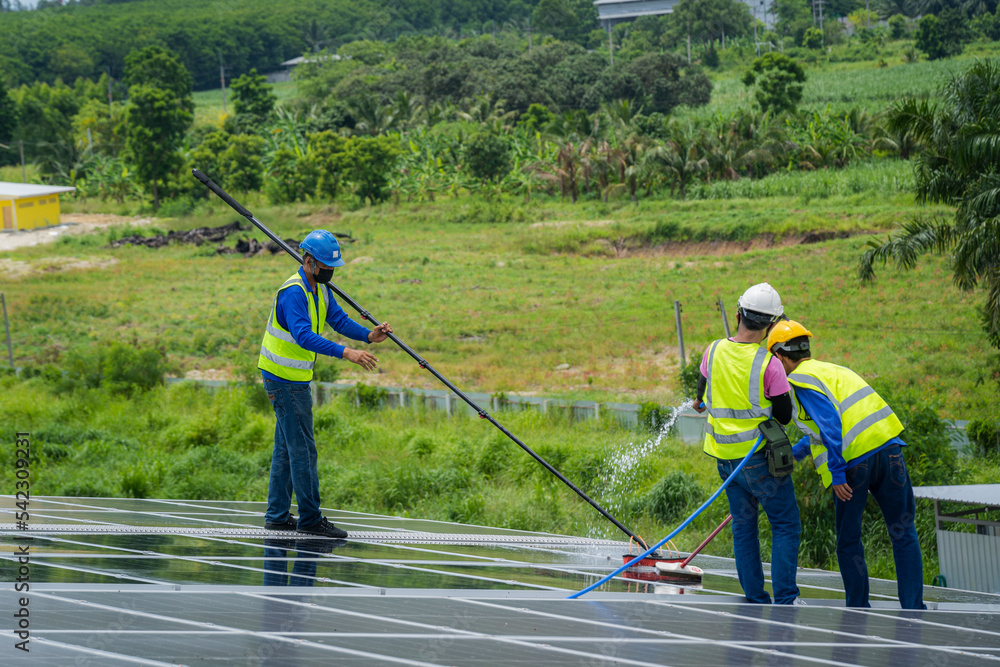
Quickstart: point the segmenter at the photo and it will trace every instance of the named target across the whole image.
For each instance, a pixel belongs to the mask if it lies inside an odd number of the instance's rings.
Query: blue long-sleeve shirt
[[[312,331],[308,300],[305,294],[299,289],[288,288],[279,293],[276,305],[276,317],[278,324],[290,333],[300,347],[309,351],[342,359],[345,346],[329,340]],[[325,321],[338,333],[354,340],[368,342],[369,329],[351,319],[337,303],[331,293]],[[293,382],[262,370],[264,379],[282,382],[291,382],[301,384],[309,384],[305,382]],[[329,286],[317,284],[317,290],[313,293],[317,304],[322,297],[318,290],[323,289],[329,290]],[[298,272],[305,285],[309,284],[304,271],[301,267]]]
[[[849,461],[845,461],[843,456],[842,423],[834,404],[821,392],[795,386],[795,397],[812,420],[828,453],[827,465],[832,477],[832,485],[846,484],[846,470],[855,466],[886,447],[896,444],[906,447],[906,443],[897,436],[892,438],[876,449]],[[809,436],[807,435],[792,448],[795,457],[798,461],[809,454]]]

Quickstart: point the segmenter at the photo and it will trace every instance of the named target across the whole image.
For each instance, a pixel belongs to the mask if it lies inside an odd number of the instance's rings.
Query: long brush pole
[[[488,421],[589,504],[624,533],[646,549],[646,543],[570,481],[548,462],[532,450],[453,384],[394,334],[389,332],[388,337],[417,362],[420,367],[428,371],[478,413],[479,417]],[[270,230],[246,209],[198,169],[192,169],[194,176],[236,211],[243,216],[301,264],[303,260],[301,255]],[[377,326],[381,323],[331,281],[327,286],[360,314],[362,318]]]
[[[694,557],[698,554],[730,523],[732,519],[732,515],[730,513],[723,522],[693,551],[691,553],[681,564],[680,568],[682,569],[688,565]]]

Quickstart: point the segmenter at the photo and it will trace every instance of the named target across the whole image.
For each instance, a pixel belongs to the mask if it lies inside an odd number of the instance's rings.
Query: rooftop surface
[[[1000,484],[978,484],[974,485],[957,485],[913,487],[915,497],[925,499],[949,501],[992,506],[1000,506]]]
[[[4,182],[0,181],[0,198],[9,199],[15,199],[40,196],[70,192],[76,191],[76,187],[66,186],[57,186]]]
[[[377,664],[438,665],[549,664],[694,665],[830,665],[1000,664],[1000,596],[926,586],[929,611],[903,612],[895,601],[895,582],[872,580],[873,610],[844,609],[839,573],[800,569],[799,584],[806,606],[767,607],[744,604],[731,559],[699,556],[693,561],[707,571],[700,587],[640,578],[619,578],[579,600],[563,599],[619,565],[628,545],[620,542],[325,509],[326,516],[351,533],[347,541],[303,538],[262,530],[264,504],[247,502],[68,498],[31,498],[28,530],[15,528],[13,497],[0,497],[0,553],[3,609],[17,610],[20,596],[30,596],[30,655],[16,650],[12,610],[0,622],[0,663],[7,665],[214,665],[219,663],[264,665]],[[14,551],[26,545],[30,552],[30,592],[14,592],[19,565]]]

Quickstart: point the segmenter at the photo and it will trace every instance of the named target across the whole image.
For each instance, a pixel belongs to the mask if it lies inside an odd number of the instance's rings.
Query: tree
[[[946,85],[943,105],[937,106],[927,101],[908,98],[895,104],[889,112],[889,125],[896,133],[911,132],[925,148],[918,156],[915,167],[917,196],[923,201],[944,203],[956,207],[953,217],[921,217],[904,224],[902,232],[881,242],[872,241],[860,261],[859,274],[863,282],[874,280],[876,264],[893,260],[899,268],[909,269],[915,266],[920,256],[932,252],[949,254],[954,283],[965,291],[980,287],[986,292],[982,311],[983,326],[993,347],[1000,348],[1000,177],[996,174],[1000,161],[1000,128],[995,120],[1000,116],[1000,65],[993,59],[978,62]]]
[[[178,147],[193,118],[192,114],[171,91],[147,85],[133,85],[129,90],[129,105],[125,114],[126,136],[126,158],[135,168],[140,180],[153,185],[154,210],[159,208],[158,182],[166,177],[179,163]]]
[[[949,56],[950,46],[944,43],[942,38],[940,22],[935,15],[925,15],[918,23],[915,39],[915,47],[926,54],[930,60],[936,60]]]
[[[823,32],[819,29],[815,27],[811,27],[804,32],[802,42],[802,47],[810,49],[821,49],[823,46]]]
[[[191,162],[222,187],[227,189],[240,190],[246,193],[260,188],[262,184],[264,141],[261,137],[249,134],[233,135],[221,130],[217,130],[208,134],[191,153]]]
[[[378,137],[352,137],[345,148],[345,162],[350,165],[350,176],[355,185],[357,195],[361,202],[369,201],[373,204],[381,202],[388,198],[389,173],[394,169],[398,158],[402,152],[396,137],[382,136]]]
[[[124,148],[125,139],[124,135],[126,127],[123,122],[125,115],[125,105],[115,101],[109,106],[107,102],[90,99],[83,103],[78,112],[72,119],[73,129],[76,142],[81,149],[92,149],[93,153],[116,158]]]
[[[332,201],[337,197],[344,173],[350,168],[345,151],[349,140],[332,131],[325,131],[309,135],[309,146],[308,159],[317,176],[316,187],[316,196]]]
[[[711,95],[712,84],[700,67],[687,65],[678,55],[662,54],[646,54],[624,65],[606,69],[582,101],[585,109],[596,109],[602,102],[629,99],[644,107],[646,111],[668,114],[678,105],[700,106],[708,103]]]
[[[887,23],[890,30],[890,35],[891,39],[896,40],[902,39],[907,36],[908,27],[906,18],[900,14],[895,14],[888,19]]]
[[[235,117],[235,125],[242,131],[258,131],[271,120],[277,102],[277,98],[272,91],[272,86],[268,84],[266,76],[258,75],[256,69],[251,69],[249,73],[242,75],[233,82],[231,87]]]
[[[774,6],[777,17],[775,28],[779,35],[792,37],[797,44],[802,42],[802,37],[806,30],[813,26],[811,12],[806,0],[775,0]],[[761,15],[756,19],[763,20]]]
[[[586,42],[590,32],[597,24],[597,11],[591,0],[540,0],[532,14],[532,22],[538,30],[547,31],[558,39],[568,41],[574,41],[581,44]]]
[[[484,183],[499,183],[511,170],[510,148],[508,142],[496,133],[489,131],[478,132],[466,145],[465,156],[470,174]]]
[[[526,112],[522,113],[518,120],[518,126],[523,126],[532,132],[541,131],[556,117],[546,106],[539,104],[531,104]]]
[[[17,108],[13,100],[8,93],[6,87],[2,78],[0,78],[0,143],[6,144],[11,141],[18,123],[17,124],[18,117]],[[0,165],[7,161],[0,158]]]
[[[91,75],[96,67],[88,52],[81,47],[71,43],[62,45],[56,48],[49,58],[49,68],[52,73],[66,81],[72,81],[79,77]]]
[[[192,96],[192,79],[187,69],[174,53],[160,46],[150,45],[140,50],[131,52],[125,57],[124,84],[130,88],[134,86],[152,87],[170,91],[185,110],[193,113],[194,106]]]
[[[567,35],[573,32],[576,21],[576,16],[573,12],[567,0],[540,0],[532,15],[533,21],[538,29],[550,32],[558,39],[565,39]]]
[[[753,17],[748,6],[737,0],[681,0],[675,7],[670,23],[675,39],[690,37],[696,41],[713,43],[718,40],[721,44],[727,37],[737,37],[753,33]]]
[[[763,111],[779,112],[784,111],[794,111],[802,96],[803,86],[806,79],[803,69],[799,63],[786,55],[776,52],[769,52],[754,60],[750,68],[743,77],[743,83],[748,87],[756,86],[755,97],[758,104]]]
[[[915,38],[915,45],[917,49],[924,52],[931,61],[960,54],[964,48],[965,43],[969,41],[971,35],[963,15],[957,9],[945,9],[937,15],[930,14],[920,19]]]

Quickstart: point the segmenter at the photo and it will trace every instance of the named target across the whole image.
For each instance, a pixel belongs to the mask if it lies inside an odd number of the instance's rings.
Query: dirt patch
[[[332,207],[326,207],[318,211],[300,218],[312,227],[321,227],[333,222],[341,219],[342,215],[339,211]]]
[[[104,258],[100,259],[90,258],[83,259],[70,257],[51,257],[28,261],[8,259],[0,259],[0,274],[9,279],[18,278],[33,273],[54,273],[78,270],[105,269],[118,263],[117,258]]]
[[[114,225],[128,225],[136,227],[152,224],[155,219],[138,217],[121,216],[106,214],[64,214],[60,225],[38,229],[21,231],[0,233],[0,252],[10,251],[25,247],[31,247],[55,241],[65,235],[85,234],[95,230]]]
[[[729,256],[753,250],[788,247],[799,245],[813,244],[836,239],[844,239],[860,235],[868,235],[880,233],[873,230],[855,231],[814,231],[801,235],[786,236],[779,238],[772,234],[763,234],[750,241],[721,241],[671,242],[650,246],[643,246],[628,249],[631,254],[650,257],[723,256]]]

